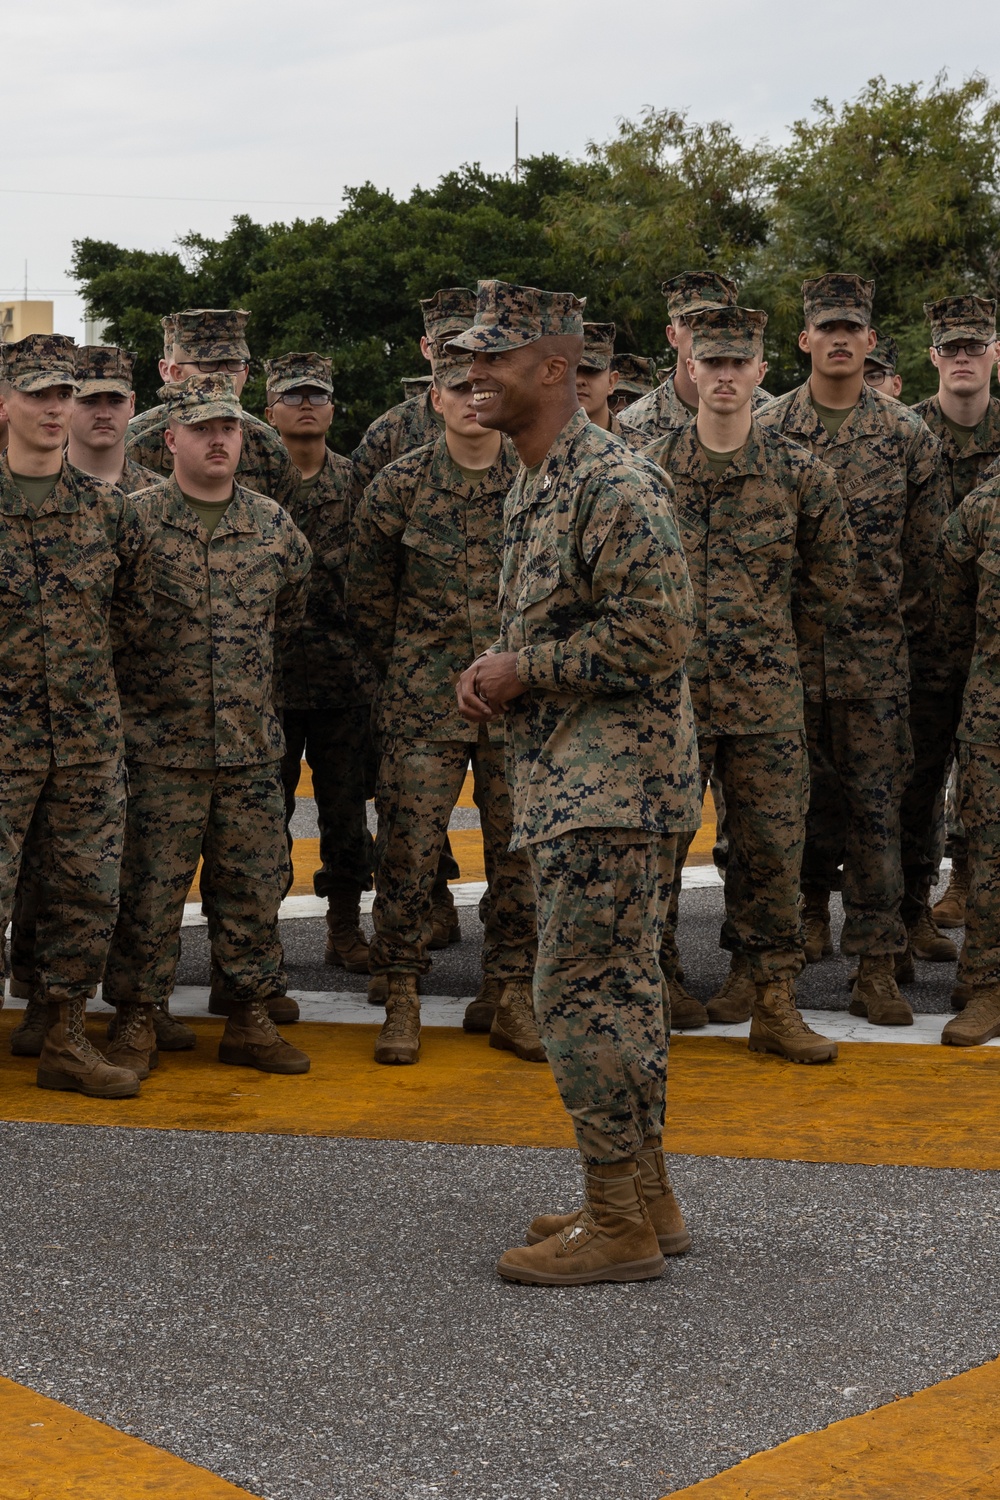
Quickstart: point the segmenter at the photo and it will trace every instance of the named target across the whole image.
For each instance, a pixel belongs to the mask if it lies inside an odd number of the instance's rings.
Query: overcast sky
[[[0,297],[22,290],[27,261],[28,296],[55,297],[56,329],[82,338],[81,305],[67,273],[73,238],[92,236],[136,248],[165,249],[189,229],[218,237],[241,210],[265,221],[335,214],[344,186],[370,180],[401,195],[467,160],[501,172],[514,162],[514,105],[520,109],[522,154],[582,154],[589,140],[605,140],[646,105],[687,109],[693,119],[726,118],[743,137],[779,139],[820,94],[842,102],[878,73],[892,82],[929,81],[944,68],[955,83],[977,70],[995,79],[1000,61],[1000,25],[995,4],[968,0],[954,13],[926,0],[847,0],[817,8],[795,0],[687,0],[503,0],[486,12],[422,0],[291,0],[88,0],[35,0],[5,9],[2,37],[4,152],[0,189]]]

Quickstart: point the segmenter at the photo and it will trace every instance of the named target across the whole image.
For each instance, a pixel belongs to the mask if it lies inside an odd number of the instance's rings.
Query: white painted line
[[[328,907],[327,899],[311,895],[288,896],[282,903],[279,912],[279,921],[325,917]],[[486,882],[470,882],[453,885],[451,889],[456,906],[477,906],[486,889]],[[207,920],[202,914],[200,901],[184,905],[183,927],[207,925]],[[361,895],[361,910],[363,914],[370,914],[374,897],[374,892],[366,892]]]

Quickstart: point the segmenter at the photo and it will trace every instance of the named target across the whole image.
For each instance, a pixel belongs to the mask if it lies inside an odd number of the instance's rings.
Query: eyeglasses
[[[244,359],[231,359],[233,360],[180,361],[176,362],[183,366],[196,368],[202,373],[224,373],[237,374],[249,367],[249,361]]]
[[[321,407],[331,402],[332,397],[329,393],[321,391],[313,391],[291,390],[280,394],[276,399],[291,407],[299,407],[305,402],[315,407]]]
[[[996,340],[991,340],[987,342],[951,342],[934,347],[941,358],[950,359],[955,357],[961,353],[970,358],[982,357],[993,345]]]
[[[877,368],[865,373],[864,378],[865,382],[871,386],[881,386],[887,378],[891,378],[892,372],[882,368]]]

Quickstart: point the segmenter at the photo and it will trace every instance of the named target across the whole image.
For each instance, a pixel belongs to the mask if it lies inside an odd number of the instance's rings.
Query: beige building
[[[53,333],[53,303],[49,301],[32,301],[22,300],[0,303],[0,343],[15,342],[31,333]]]

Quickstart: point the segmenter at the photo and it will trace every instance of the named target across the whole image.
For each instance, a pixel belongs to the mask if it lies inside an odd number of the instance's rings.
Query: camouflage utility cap
[[[585,322],[583,326],[584,334],[584,353],[579,367],[600,371],[609,369],[613,358],[616,327],[614,323],[599,323]]]
[[[293,352],[265,361],[266,387],[268,404],[272,405],[272,400],[283,393],[301,387],[315,387],[332,395],[333,389],[331,360],[315,352]]]
[[[26,336],[20,340],[2,345],[2,379],[18,391],[29,392],[69,385],[75,389],[78,383],[76,369],[77,347],[73,339],[63,335],[34,333]]]
[[[407,398],[419,395],[431,384],[432,376],[428,375],[421,375],[414,377],[401,377],[401,383]]]
[[[692,357],[697,360],[715,358],[748,359],[761,359],[763,354],[763,335],[768,315],[760,310],[731,306],[723,306],[689,314],[686,320],[692,332]]]
[[[668,302],[668,314],[672,320],[703,309],[735,304],[737,300],[737,288],[733,281],[713,271],[695,271],[684,273],[662,284],[661,290]]]
[[[175,325],[174,348],[191,362],[238,359],[249,360],[249,350],[245,337],[245,329],[250,313],[237,309],[187,309],[173,315]]]
[[[468,382],[472,356],[466,351],[446,345],[442,346],[435,344],[432,362],[433,379],[437,384],[446,388],[453,388]]]
[[[886,370],[891,374],[895,374],[898,362],[899,352],[898,342],[890,336],[881,334],[876,329],[877,342],[874,348],[865,355],[866,363],[872,363]]]
[[[871,326],[875,283],[849,273],[831,273],[802,283],[802,291],[805,321],[807,325],[838,321],[852,322],[865,327]]]
[[[180,382],[168,382],[156,393],[166,409],[168,421],[176,421],[183,425],[191,425],[217,418],[233,418],[242,421],[245,415],[238,399],[232,377],[222,372],[192,376]]]
[[[135,356],[127,350],[114,346],[79,346],[76,351],[76,367],[78,384],[77,397],[81,398],[103,394],[118,394],[126,396],[132,393],[133,369]]]
[[[620,378],[616,389],[617,393],[630,393],[643,396],[653,390],[656,382],[652,359],[625,352],[614,355],[610,367],[619,373]]]
[[[933,345],[937,347],[944,343],[961,341],[990,342],[996,337],[996,301],[972,295],[945,297],[937,301],[924,304],[924,312],[931,324]]]
[[[544,337],[555,336],[583,336],[583,314],[585,300],[566,292],[554,292],[493,280],[479,282],[475,320],[468,330],[449,341],[453,347],[492,353],[524,347]]]
[[[161,324],[163,329],[164,357],[168,360],[172,357],[176,334],[176,314],[168,314],[161,318]]]
[[[476,309],[476,294],[467,287],[452,287],[439,290],[430,298],[420,300],[426,338],[433,344],[443,344],[450,338],[467,330],[472,322]]]

